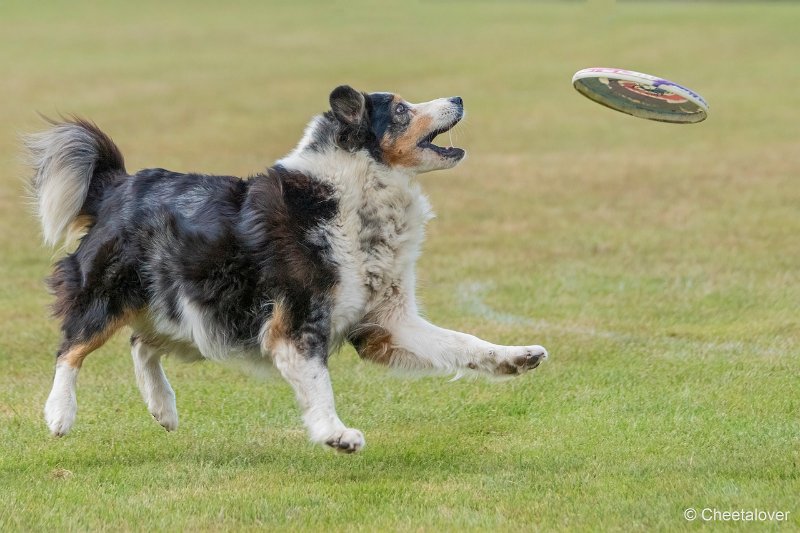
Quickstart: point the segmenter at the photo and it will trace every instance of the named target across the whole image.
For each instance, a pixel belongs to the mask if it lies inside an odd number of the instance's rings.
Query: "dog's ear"
[[[332,91],[329,98],[331,108],[334,115],[339,121],[347,125],[359,125],[366,117],[366,103],[364,94],[354,89],[348,85],[341,85]]]

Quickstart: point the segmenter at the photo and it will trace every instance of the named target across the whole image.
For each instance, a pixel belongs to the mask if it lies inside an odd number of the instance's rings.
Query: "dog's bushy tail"
[[[93,123],[77,116],[60,122],[50,121],[52,128],[42,132],[23,136],[23,142],[28,151],[29,161],[35,172],[31,182],[31,190],[37,214],[41,222],[45,244],[54,246],[69,236],[71,232],[80,231],[94,222],[96,213],[92,200],[98,199],[105,185],[117,176],[126,174],[123,156],[114,142]]]

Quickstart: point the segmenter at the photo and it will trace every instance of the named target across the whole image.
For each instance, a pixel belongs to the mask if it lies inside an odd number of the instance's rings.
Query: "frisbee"
[[[637,117],[657,121],[673,123],[694,123],[704,121],[707,117],[709,106],[701,96],[692,90],[665,79],[642,73],[622,69],[595,67],[578,71],[572,78],[574,88],[589,99],[612,109]]]

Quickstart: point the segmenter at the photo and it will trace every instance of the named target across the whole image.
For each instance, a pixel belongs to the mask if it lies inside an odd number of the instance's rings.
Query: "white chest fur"
[[[327,182],[334,188],[339,205],[339,212],[332,225],[323,230],[330,239],[334,257],[340,268],[332,319],[332,332],[335,339],[339,339],[374,307],[389,298],[396,297],[399,289],[414,280],[414,265],[421,251],[426,223],[434,216],[429,202],[411,175],[378,164],[364,152],[351,154],[340,150],[323,152],[305,149],[311,138],[315,122],[313,120],[303,139],[296,149],[278,163],[288,168],[307,173]]]
[[[374,296],[381,297],[389,290],[401,284],[402,280],[412,269],[419,255],[424,238],[425,225],[432,216],[430,205],[417,184],[389,182],[376,180],[365,189],[357,214],[357,244],[355,252],[361,265],[363,283]]]
[[[334,334],[341,334],[351,327],[376,305],[388,298],[396,297],[400,287],[413,280],[414,265],[419,256],[424,238],[425,225],[433,216],[430,204],[418,185],[405,176],[386,173],[372,176],[356,185],[352,183],[340,190],[340,210],[333,236],[340,269],[340,274],[333,319]]]

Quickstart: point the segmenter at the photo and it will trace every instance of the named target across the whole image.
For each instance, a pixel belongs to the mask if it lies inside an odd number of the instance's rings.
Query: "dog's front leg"
[[[262,343],[262,350],[265,356],[270,357],[282,376],[292,387],[302,411],[304,421],[312,441],[329,446],[344,453],[354,453],[365,447],[365,440],[361,431],[346,427],[336,414],[332,385],[327,365],[328,343],[326,334],[309,332],[293,333],[287,327],[287,322],[284,311],[277,310],[273,316],[266,331],[266,335]],[[322,326],[318,331],[326,329]]]
[[[335,408],[332,386],[328,369],[323,357],[303,351],[294,343],[287,341],[275,343],[270,352],[274,363],[284,379],[292,386],[303,414],[304,421],[312,441],[329,446],[345,453],[357,452],[365,446],[365,438],[360,430],[347,428],[338,417]]]
[[[540,345],[520,346],[504,346],[491,343],[471,335],[435,326],[413,313],[393,313],[380,317],[373,317],[354,330],[349,338],[362,358],[394,367],[410,369],[425,369],[444,371],[475,370],[495,375],[508,375],[519,374],[537,367],[547,356],[547,351]]]

